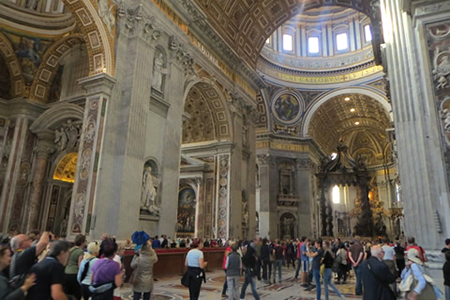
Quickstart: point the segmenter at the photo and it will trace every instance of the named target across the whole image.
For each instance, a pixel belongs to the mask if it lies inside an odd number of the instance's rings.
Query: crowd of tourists
[[[329,289],[333,290],[339,298],[345,299],[335,286],[347,283],[350,275],[355,278],[355,295],[363,295],[363,300],[389,300],[402,297],[409,300],[442,298],[433,280],[424,272],[427,256],[423,248],[418,245],[411,236],[406,243],[393,243],[388,239],[372,241],[362,241],[357,237],[343,242],[339,238],[311,240],[305,237],[294,240],[270,240],[258,237],[250,241],[223,240],[203,241],[199,239],[180,239],[172,240],[164,235],[152,238],[144,232],[135,232],[127,244],[118,244],[113,236],[103,235],[101,240],[88,243],[84,235],[78,235],[70,242],[55,238],[50,232],[41,233],[35,231],[28,234],[21,234],[2,240],[0,248],[0,300],[78,299],[109,300],[121,299],[119,289],[125,280],[125,271],[123,260],[125,247],[134,247],[134,255],[131,262],[132,274],[128,280],[131,285],[134,300],[149,300],[153,289],[153,266],[158,260],[155,248],[187,247],[191,249],[187,254],[185,262],[187,270],[182,279],[182,284],[188,287],[191,300],[199,299],[202,283],[206,281],[205,269],[208,263],[204,260],[203,247],[225,247],[222,267],[226,275],[221,297],[236,300],[245,299],[248,286],[255,300],[260,300],[257,289],[257,281],[267,284],[281,284],[283,280],[282,268],[292,268],[301,287],[308,291],[315,291],[317,300],[321,300],[323,290],[325,299],[329,299]],[[445,300],[450,300],[450,239],[446,239],[443,251],[446,261],[443,268],[445,291]],[[245,282],[240,286],[241,275]]]

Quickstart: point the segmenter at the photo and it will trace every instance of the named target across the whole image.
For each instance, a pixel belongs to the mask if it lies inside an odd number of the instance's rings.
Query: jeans
[[[252,273],[250,269],[246,269],[245,272],[245,280],[243,285],[242,288],[240,296],[241,299],[245,299],[245,295],[247,287],[250,283],[251,287],[253,296],[255,299],[256,300],[260,300],[260,298],[256,290],[256,284],[255,277]]]
[[[328,286],[330,286],[333,290],[338,296],[338,297],[342,298],[342,294],[341,294],[332,282],[332,269],[330,268],[326,268],[324,271],[324,287],[325,299],[327,300],[329,299],[328,290]]]
[[[320,300],[321,298],[321,291],[320,274],[320,269],[313,269],[312,271],[316,286],[316,299]]]
[[[227,280],[227,275],[226,277],[227,272],[228,271],[224,270],[225,274],[225,280],[222,291],[222,295],[225,295],[227,291],[228,287]]]
[[[279,283],[281,283],[282,279],[282,272],[281,274],[282,267],[282,263],[283,263],[282,259],[277,259],[273,268],[273,276],[274,284],[276,281],[276,272],[278,268],[278,273]]]
[[[362,282],[360,266],[359,265],[355,267],[354,268],[355,275],[356,277],[356,281],[355,294],[358,295],[362,295]]]
[[[297,259],[297,266],[295,276],[296,279],[298,277],[301,267],[301,260],[299,259]]]
[[[258,259],[256,262],[256,275],[258,280],[260,281],[261,279],[261,261],[259,256]]]
[[[266,260],[262,262],[263,272],[263,277],[262,275],[263,280],[270,280],[271,276],[272,268],[272,262],[271,264],[270,260]]]
[[[228,276],[226,279],[228,288],[228,292],[229,300],[239,300],[239,286],[240,276]]]
[[[146,293],[143,293],[133,292],[133,300],[140,300],[142,295],[143,295],[143,300],[150,300],[151,293],[150,292]]]
[[[450,286],[445,286],[445,300],[450,300]]]

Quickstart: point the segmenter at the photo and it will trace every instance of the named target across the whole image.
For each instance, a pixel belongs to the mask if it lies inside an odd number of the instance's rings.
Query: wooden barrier
[[[155,249],[158,256],[158,261],[154,266],[154,278],[161,278],[171,276],[181,276],[185,271],[185,262],[186,256],[190,249],[182,248],[176,249]],[[204,260],[208,262],[206,271],[218,270],[222,269],[223,257],[226,248],[204,248],[201,250],[204,254]],[[134,254],[134,250],[126,250],[123,259],[123,263],[126,270],[126,282],[130,277],[133,270],[130,265]]]

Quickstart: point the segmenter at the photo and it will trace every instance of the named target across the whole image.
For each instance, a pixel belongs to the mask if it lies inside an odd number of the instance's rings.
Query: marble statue
[[[282,223],[283,229],[282,234],[284,239],[285,236],[290,236],[291,238],[291,230],[292,224],[294,220],[295,219],[291,218],[284,217]]]
[[[157,193],[155,185],[156,180],[151,173],[153,169],[149,166],[145,168],[143,177],[142,186],[141,212],[142,211],[146,212],[153,216],[159,216],[159,209],[157,205],[156,206],[156,201]]]
[[[165,67],[165,63],[164,54],[160,51],[155,57],[154,61],[153,70],[152,87],[158,91],[163,92],[163,83],[164,75],[167,74],[167,70]]]
[[[66,149],[70,149],[74,148],[78,145],[79,141],[80,133],[80,124],[74,124],[72,120],[69,119],[65,124],[60,127],[62,128],[55,130],[55,135],[54,144],[58,145],[58,150],[63,151]]]
[[[99,0],[98,3],[98,13],[100,17],[103,21],[107,28],[112,38],[113,33],[112,31],[115,24],[115,19],[112,10],[113,6],[112,4],[109,8],[108,4],[108,0]]]

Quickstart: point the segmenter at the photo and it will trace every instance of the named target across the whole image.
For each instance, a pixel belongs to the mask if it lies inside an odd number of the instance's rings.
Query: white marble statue
[[[111,36],[113,36],[113,32],[112,31],[115,24],[115,19],[112,10],[113,6],[112,4],[109,8],[107,0],[99,0],[98,3],[98,14],[105,24]]]
[[[151,173],[153,168],[149,167],[145,168],[143,177],[142,186],[141,210],[148,212],[151,216],[159,216],[159,209],[156,204],[157,191],[155,185],[156,180]]]
[[[154,60],[153,71],[152,83],[152,87],[158,91],[163,92],[163,79],[165,74],[167,74],[167,70],[165,67],[164,53],[159,52],[156,56]]]

